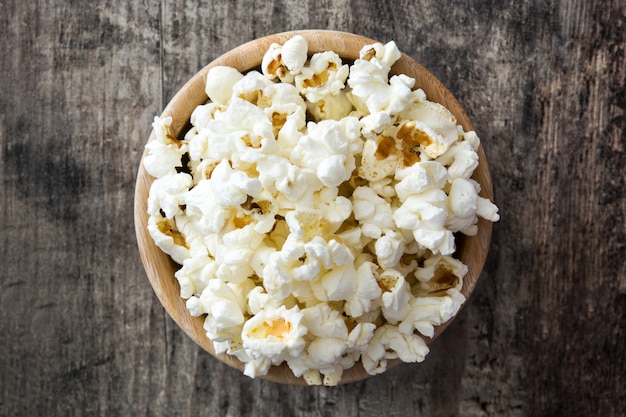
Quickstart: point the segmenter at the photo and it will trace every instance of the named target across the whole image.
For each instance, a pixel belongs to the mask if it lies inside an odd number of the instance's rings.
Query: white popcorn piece
[[[241,335],[244,349],[253,359],[264,357],[271,360],[273,364],[278,364],[290,357],[295,357],[301,354],[306,344],[304,338],[308,330],[302,323],[303,314],[295,307],[288,309],[283,306],[272,310],[262,310],[247,320],[244,325]]]
[[[254,272],[250,264],[253,256],[255,252],[261,244],[265,236],[263,233],[256,232],[252,224],[241,228],[237,228],[221,235],[221,241],[214,253],[215,260],[220,265],[215,275],[220,279],[228,282],[239,283],[252,275]]]
[[[455,249],[454,238],[453,233],[445,228],[445,224],[447,219],[447,211],[445,207],[447,196],[442,190],[436,189],[432,189],[419,194],[414,194],[409,196],[403,203],[393,214],[393,219],[395,223],[399,228],[412,232],[415,239],[418,243],[430,250],[435,254],[441,254],[448,255],[453,253]]]
[[[306,127],[300,127],[300,121],[296,114],[288,116],[279,131],[276,138],[276,142],[278,149],[277,156],[280,156],[289,160],[290,155],[292,150],[306,131]],[[276,155],[268,155],[272,157]]]
[[[177,263],[181,264],[189,255],[189,243],[176,225],[175,217],[183,214],[184,199],[185,191],[191,186],[191,177],[187,174],[182,173],[178,174],[171,173],[163,177],[159,178],[154,181],[149,193],[148,202],[148,213],[150,216],[148,220],[148,232],[159,248],[172,257]]]
[[[447,166],[448,173],[451,178],[462,178],[469,179],[478,165],[478,155],[472,144],[467,140],[455,142],[446,152],[437,158],[437,162],[444,166]]]
[[[271,254],[268,259],[263,270],[263,284],[269,293],[280,300],[294,294],[300,301],[305,302],[313,297],[311,282],[319,279],[322,271],[332,268],[334,264],[333,251],[333,245],[329,246],[322,237],[317,237],[305,243],[290,237],[283,243],[282,250]],[[330,275],[326,280],[332,294],[340,292],[345,287],[335,284]],[[349,285],[349,281],[345,281],[344,286]]]
[[[412,333],[414,329],[427,337],[433,337],[434,333],[434,327],[444,323],[457,314],[460,308],[465,301],[465,297],[456,289],[447,290],[446,296],[428,296],[414,297],[410,302],[409,312],[405,318],[398,326],[399,331],[406,334]]]
[[[381,236],[383,232],[394,228],[393,220],[394,214],[393,210],[387,202],[367,187],[357,187],[352,194],[352,202],[353,210],[356,220],[360,222],[362,233],[366,236],[377,239]]]
[[[284,83],[292,83],[295,75],[299,74],[303,68],[308,57],[308,45],[305,38],[299,35],[296,35],[288,40],[282,45],[275,43],[271,44],[268,50],[264,55],[261,66],[263,74],[272,81],[277,77]]]
[[[273,84],[273,83],[257,71],[249,71],[238,81],[232,85],[232,93],[231,102],[228,103],[230,108],[235,103],[234,99],[240,99],[245,101],[254,106],[262,108],[269,102],[268,97],[264,96],[265,88]]]
[[[227,104],[233,94],[233,86],[245,76],[232,67],[222,66],[217,66],[212,68],[208,72],[205,87],[205,91],[210,100],[214,103]]]
[[[181,297],[187,299],[194,295],[200,295],[207,285],[210,280],[215,278],[215,272],[217,271],[218,265],[214,260],[210,258],[206,252],[203,256],[190,256],[183,261],[180,269],[175,272],[175,276],[180,286],[180,293]]]
[[[242,325],[245,321],[242,308],[240,297],[236,294],[237,288],[233,286],[229,285],[218,279],[213,279],[208,282],[207,286],[202,292],[199,297],[193,296],[187,300],[186,305],[192,315],[198,316],[203,314],[207,314],[204,324],[204,328],[209,338],[214,341],[226,341],[233,338],[241,332]]]
[[[394,324],[404,319],[408,313],[409,309],[409,302],[411,299],[410,287],[405,278],[399,271],[390,268],[381,273],[377,279],[379,285],[383,291],[381,296],[382,304],[382,313],[389,323]]]
[[[319,370],[310,358],[307,349],[305,349],[296,357],[291,357],[286,359],[287,364],[295,377],[302,377],[306,379],[310,379],[313,383],[313,385],[322,385],[322,378]],[[309,339],[306,343],[310,343]],[[307,336],[310,339],[310,335]]]
[[[202,257],[207,255],[207,248],[205,244],[205,240],[206,236],[201,229],[202,228],[197,227],[196,219],[189,217],[185,209],[185,214],[178,215],[172,220],[178,231],[184,238],[185,245],[188,249],[189,257]]]
[[[448,215],[446,223],[446,227],[453,232],[461,232],[467,235],[475,235],[477,231],[476,223],[477,221],[478,195],[473,183],[462,177],[452,179],[448,196],[447,204],[448,210]]]
[[[184,201],[187,216],[194,219],[195,227],[199,229],[203,235],[220,232],[232,216],[232,209],[227,208],[219,204],[212,191],[211,181],[207,180],[201,180],[198,184],[187,192],[184,197]]]
[[[500,218],[498,211],[498,207],[485,197],[478,196],[477,207],[477,215],[483,218],[492,222],[497,222]]]
[[[329,51],[314,54],[310,59],[308,65],[302,68],[300,74],[295,76],[295,86],[308,101],[314,103],[328,96],[339,94],[345,88],[345,82],[350,70],[348,65],[344,65],[340,57],[335,52]]]
[[[478,194],[480,191],[480,184],[471,179],[465,179],[460,177],[451,181],[451,184],[448,199],[448,209],[449,215],[446,225],[448,229],[454,232],[459,231],[467,235],[474,236],[477,232],[477,218],[482,217],[492,222],[499,221],[498,208],[492,202]]]
[[[377,140],[382,133],[386,129],[392,125],[392,119],[389,113],[384,111],[379,111],[365,116],[360,119],[361,133],[366,139],[371,140]]]
[[[314,169],[320,181],[327,187],[335,187],[350,179],[352,172],[356,167],[354,154],[361,151],[362,147],[358,122],[356,118],[348,117],[340,121],[324,120],[318,123],[311,122],[307,125],[308,133],[301,138],[291,152],[291,160],[300,166],[306,168]]]
[[[305,381],[310,385],[328,385],[333,386],[338,384],[344,369],[341,367],[342,355],[345,349],[345,341],[338,339],[323,337],[317,337],[308,343],[307,348],[299,356],[287,358],[287,363],[296,378],[302,376]]]
[[[218,205],[225,207],[235,207],[245,203],[249,196],[256,197],[261,193],[261,183],[258,179],[248,177],[244,172],[232,169],[227,160],[222,160],[216,167],[213,172],[209,184],[209,188]]]
[[[327,233],[335,233],[343,223],[343,222],[349,218],[352,213],[352,204],[348,198],[342,196],[338,196],[338,189],[334,187],[326,188],[320,191],[316,200],[316,204],[320,211],[322,217],[327,221],[328,226]]]
[[[392,230],[388,231],[375,242],[375,252],[378,263],[382,269],[387,269],[394,268],[399,262],[404,253],[405,245],[405,237],[395,231]]]
[[[208,133],[205,129],[201,130],[194,127],[188,133],[185,137],[188,142],[189,156],[191,161],[195,161],[206,160],[207,163],[213,162],[210,157],[209,146],[209,137]]]
[[[289,296],[284,299],[278,299],[268,293],[262,285],[259,285],[250,290],[247,295],[247,311],[250,315],[254,315],[263,310],[269,310],[276,309],[283,305],[287,308],[292,308],[297,304],[297,300],[293,297]]]
[[[308,370],[304,372],[302,376],[305,381],[308,385],[322,385],[322,381],[321,376],[319,371],[314,369],[308,369]]]
[[[376,326],[374,323],[369,323],[366,322],[362,323],[356,323],[354,327],[350,332],[348,336],[348,347],[347,352],[357,352],[360,357],[361,352],[365,351],[370,341],[373,336]]]
[[[267,375],[272,365],[272,361],[268,358],[264,357],[261,357],[256,359],[252,359],[245,363],[244,370],[244,375],[245,375],[251,378],[255,378],[258,376],[262,376]]]
[[[308,45],[306,39],[300,35],[296,35],[285,42],[282,47],[282,60],[289,71],[294,75],[300,72],[304,66],[308,57],[307,55],[308,51]]]
[[[187,139],[187,135],[192,134],[190,135],[197,134],[199,130],[205,128],[210,121],[214,119],[217,113],[222,112],[227,108],[223,105],[218,103],[209,102],[198,106],[194,109],[190,117],[190,123],[197,129],[192,129],[185,135],[185,139]]]
[[[377,112],[384,111],[394,116],[403,111],[411,101],[412,95],[412,88],[415,84],[415,80],[405,75],[395,75],[388,79],[391,66],[388,62],[368,55],[356,60],[350,69],[350,74],[347,81],[352,90],[350,96],[353,100],[353,104],[358,108],[366,108],[369,114],[373,114]],[[390,52],[389,56],[394,55]]]
[[[380,181],[394,174],[399,163],[397,154],[395,152],[395,140],[387,136],[380,136],[376,141],[370,140],[365,141],[363,148],[361,159],[361,163],[358,170],[358,175],[362,178],[372,182]],[[394,149],[390,154],[385,151],[388,146],[392,146]]]
[[[343,374],[343,369],[341,365],[337,365],[332,367],[332,371],[328,371],[324,375],[323,385],[327,386],[336,386],[340,381]],[[338,360],[342,358],[339,356]]]
[[[369,374],[373,375],[381,373],[386,370],[388,359],[400,358],[404,362],[422,362],[425,358],[429,351],[428,347],[422,338],[414,334],[407,334],[399,332],[397,327],[387,324],[376,329],[367,350],[362,356],[362,360],[364,368]]]
[[[344,308],[347,314],[352,317],[359,317],[366,313],[370,312],[372,306],[375,300],[379,299],[382,293],[380,286],[378,285],[376,272],[377,266],[371,262],[364,262],[357,268],[357,274],[356,287],[351,297],[348,298]]]
[[[395,179],[400,181],[395,186],[395,190],[398,197],[401,202],[405,202],[409,196],[420,194],[426,191],[436,189],[442,189],[446,184],[449,177],[446,169],[438,163],[430,161],[418,162],[407,168],[401,168],[396,171]]]
[[[395,42],[391,41],[383,45],[380,41],[370,45],[365,46],[360,50],[359,55],[360,59],[369,61],[375,58],[375,59],[383,62],[387,64],[389,68],[402,56]]]
[[[189,247],[183,234],[178,229],[174,220],[164,218],[160,215],[153,215],[148,218],[147,230],[155,243],[160,249],[171,257],[176,263],[181,264],[190,256]]]
[[[355,257],[350,248],[334,239],[331,239],[328,243],[328,249],[333,264],[339,266],[347,264],[354,264]]]
[[[175,215],[182,214],[182,207],[185,203],[185,194],[191,186],[193,181],[191,175],[184,173],[170,173],[165,176],[156,179],[153,183],[150,189],[148,199],[148,214],[153,215],[158,215],[161,211],[166,219],[173,219]]]
[[[414,297],[410,302],[410,311],[406,317],[399,326],[400,332],[409,333],[415,329],[425,336],[430,337],[434,336],[434,327],[444,323],[454,316],[465,301],[465,297],[461,293],[464,278],[468,271],[468,267],[460,261],[450,256],[435,255],[426,260],[423,267],[416,269],[415,273],[418,283],[413,290]]]
[[[326,303],[321,303],[314,306],[303,309],[301,311],[304,317],[303,324],[308,328],[309,334],[317,337],[332,338],[347,341],[349,332],[343,317],[338,311],[332,308]]]
[[[316,102],[311,102],[309,101],[306,103],[307,109],[315,121],[327,120],[329,119],[336,120],[340,120],[350,115],[354,108],[346,93],[343,90],[333,95],[330,95],[319,98]]]
[[[294,126],[297,130],[301,130],[305,127],[307,106],[296,88],[290,84],[280,83],[271,84],[264,88],[263,93],[263,99],[257,105],[263,109],[267,117],[271,120],[274,132],[274,136],[277,137],[280,131],[285,125],[288,119],[293,120]]]
[[[152,125],[155,133],[155,139],[148,142],[145,147],[148,152],[143,161],[143,165],[148,173],[155,178],[159,178],[176,172],[176,168],[183,168],[182,157],[188,150],[188,143],[175,139],[171,133],[171,129],[172,117],[159,118],[161,117],[155,117]]]
[[[301,202],[301,206],[312,207],[313,193],[321,189],[323,185],[319,180],[314,170],[303,168],[293,164],[287,159],[281,156],[275,155],[270,155],[258,161],[256,166],[258,173],[258,178],[264,189],[275,195],[279,194],[277,199],[279,203],[290,202],[284,208],[295,208],[297,202]]]
[[[405,142],[412,143],[419,146],[430,158],[434,159],[445,153],[454,142],[458,139],[459,135],[457,127],[457,121],[453,114],[441,104],[433,102],[427,100],[413,103],[402,113],[400,117],[407,120],[398,131],[398,137]]]
[[[468,271],[468,267],[461,261],[450,256],[434,255],[424,261],[423,267],[415,269],[415,276],[420,282],[428,285],[420,287],[429,293],[445,291],[451,288],[454,288],[460,291],[462,286],[463,279]]]
[[[387,201],[392,201],[393,197],[397,197],[395,189],[392,185],[393,178],[386,177],[376,181],[370,181],[369,188],[373,191],[378,195],[383,198]]]
[[[324,222],[320,211],[313,209],[303,209],[290,210],[285,216],[285,220],[290,230],[291,237],[304,241],[309,241],[316,236],[326,235],[326,225]]]
[[[336,266],[322,276],[312,287],[313,293],[319,301],[340,301],[352,298],[356,290],[357,282],[357,271],[355,266],[351,263]]]
[[[328,374],[332,375],[339,371],[335,365],[339,360],[343,354],[346,348],[346,342],[344,339],[340,339],[328,337],[317,337],[309,344],[307,349],[310,361],[316,369],[319,369],[321,373],[326,375]],[[324,385],[333,384],[332,380],[324,381]]]

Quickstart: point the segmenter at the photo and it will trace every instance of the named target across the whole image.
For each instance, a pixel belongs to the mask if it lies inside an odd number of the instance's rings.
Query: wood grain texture
[[[340,416],[497,416],[622,415],[626,405],[626,53],[626,6],[623,1],[477,0],[452,5],[433,1],[376,2],[371,0],[300,2],[292,1],[105,1],[96,3],[46,0],[0,2],[0,231],[0,255],[3,262],[0,289],[0,416],[217,415]],[[502,218],[495,226],[488,261],[469,304],[445,333],[433,343],[425,363],[398,367],[381,376],[335,388],[290,387],[247,378],[203,352],[168,317],[149,285],[136,247],[133,225],[133,195],[136,172],[152,119],[191,76],[222,53],[254,38],[288,30],[313,28],[343,30],[383,41],[394,39],[402,51],[419,61],[453,92],[474,123],[485,149]]]

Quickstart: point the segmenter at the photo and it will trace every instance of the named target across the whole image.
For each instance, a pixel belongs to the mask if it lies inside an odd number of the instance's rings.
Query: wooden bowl
[[[242,72],[259,66],[265,52],[272,43],[282,44],[296,34],[302,35],[308,42],[309,54],[330,50],[347,60],[357,59],[362,46],[376,42],[361,36],[341,32],[316,30],[286,32],[264,37],[239,46],[216,59],[191,78],[172,99],[162,113],[162,117],[172,116],[171,130],[174,136],[182,137],[189,125],[189,118],[194,109],[208,100],[205,91],[206,76],[210,68],[220,65],[231,66]],[[243,364],[235,357],[225,354],[216,354],[203,328],[204,317],[192,317],[187,310],[184,299],[180,298],[180,288],[173,274],[180,267],[155,245],[147,230],[147,203],[149,191],[153,179],[143,168],[143,157],[137,174],[134,208],[135,227],[140,255],[148,277],[154,291],[168,313],[187,335],[205,350],[224,363],[243,371]],[[416,79],[416,87],[424,90],[429,100],[440,103],[449,109],[466,131],[474,130],[469,118],[454,97],[437,78],[405,54],[392,68],[392,73],[403,73]],[[492,223],[479,218],[477,235],[472,237],[457,236],[457,256],[470,268],[464,280],[462,292],[468,299],[474,289],[486,259],[491,237]],[[492,184],[485,154],[481,146],[478,151],[480,163],[472,177],[481,184],[481,196],[493,200]],[[304,385],[304,379],[295,377],[285,364],[271,369],[264,379],[282,383]],[[341,383],[348,383],[369,377],[359,362],[355,367],[344,371]],[[433,341],[450,323],[452,319],[435,329],[435,335],[426,342]],[[388,368],[398,365],[401,360],[389,361]],[[147,140],[154,140],[154,131]]]

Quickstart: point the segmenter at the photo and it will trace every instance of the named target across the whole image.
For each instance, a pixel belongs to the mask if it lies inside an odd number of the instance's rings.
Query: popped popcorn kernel
[[[309,54],[306,38],[296,35],[282,44],[270,44],[259,69],[243,73],[220,65],[208,71],[205,88],[209,101],[195,108],[190,118],[191,127],[181,139],[172,136],[171,117],[153,119],[154,139],[146,145],[145,168],[155,178],[148,197],[148,230],[156,245],[182,267],[174,274],[191,316],[204,316],[204,329],[216,352],[233,356],[244,364],[244,374],[253,378],[266,375],[272,367],[284,364],[309,385],[338,385],[345,370],[360,362],[370,375],[385,371],[389,360],[399,358],[405,362],[422,362],[429,350],[423,337],[432,337],[436,327],[453,318],[466,300],[461,291],[469,268],[454,256],[456,235],[476,235],[478,217],[492,222],[499,220],[498,207],[480,194],[480,185],[471,177],[478,165],[479,139],[475,132],[465,132],[447,108],[429,100],[413,79],[403,74],[392,75],[391,68],[401,55],[394,41],[363,46],[356,61],[347,65],[333,50]]]

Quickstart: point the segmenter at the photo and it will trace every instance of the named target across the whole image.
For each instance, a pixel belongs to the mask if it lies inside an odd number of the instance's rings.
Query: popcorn
[[[388,360],[399,358],[405,362],[422,362],[429,351],[428,347],[422,338],[412,333],[406,334],[399,331],[397,327],[387,324],[376,329],[373,336],[370,340],[367,349],[362,356],[362,362],[365,369],[369,374],[379,374],[386,370]]]
[[[214,341],[225,341],[236,337],[241,331],[241,327],[245,321],[241,305],[236,294],[236,287],[232,287],[218,279],[212,279],[199,297],[192,297],[188,299],[186,305],[192,315],[196,316],[207,314],[204,325],[208,337]]]
[[[149,142],[146,146],[148,153],[144,159],[143,163],[146,170],[150,175],[156,178],[160,178],[168,174],[175,173],[177,168],[182,168],[183,165],[182,160],[183,155],[187,152],[187,144],[172,137],[170,129],[172,121],[172,117],[161,118],[156,116],[152,125],[155,134],[156,140]]]
[[[250,71],[232,86],[232,96],[230,100],[237,98],[246,101],[255,106],[262,108],[269,102],[269,98],[264,95],[265,88],[274,84],[260,73],[256,71]]]
[[[300,130],[304,128],[306,121],[306,114],[307,106],[295,87],[289,84],[279,83],[277,84],[271,84],[264,88],[262,97],[266,99],[262,103],[258,103],[263,109],[268,118],[271,120],[275,137],[280,131],[286,124],[288,119],[292,121],[296,129]]]
[[[311,58],[308,66],[303,67],[300,74],[295,76],[295,84],[299,91],[306,97],[309,102],[315,103],[322,99],[329,96],[333,96],[340,93],[345,86],[345,82],[350,70],[348,65],[342,65],[341,58],[335,53],[331,51],[327,51],[314,54]]]
[[[367,45],[362,48],[359,53],[360,59],[370,61],[374,58],[387,64],[390,68],[401,56],[401,54],[393,40],[384,45],[378,42],[371,45]]]
[[[475,235],[477,231],[476,223],[477,221],[478,195],[474,185],[468,180],[461,177],[452,180],[448,194],[447,205],[449,215],[446,222],[446,227],[453,232],[461,231],[467,235]]]
[[[480,195],[480,185],[471,178],[478,164],[479,137],[473,132],[465,132],[447,108],[429,101],[422,89],[413,89],[416,80],[402,74],[390,76],[391,66],[402,56],[394,43],[366,45],[352,65],[344,64],[338,54],[328,51],[309,55],[305,38],[296,35],[282,45],[272,44],[264,55],[260,70],[243,73],[221,65],[208,71],[205,88],[210,101],[197,107],[190,116],[191,127],[181,139],[171,136],[171,117],[153,119],[155,139],[146,145],[145,168],[155,178],[148,199],[148,230],[156,245],[182,266],[174,273],[191,316],[205,316],[204,328],[217,353],[227,353],[243,363],[245,376],[265,376],[273,366],[286,363],[294,375],[313,385],[337,385],[345,371],[360,361],[371,375],[385,371],[389,359],[420,363],[429,350],[421,336],[432,337],[436,327],[454,316],[466,300],[461,291],[468,266],[453,257],[456,233],[476,235],[478,218],[498,221],[498,207]]]
[[[406,108],[400,116],[410,121],[405,122],[398,132],[398,138],[406,142],[411,142],[419,145],[429,157],[434,159],[446,152],[450,146],[458,139],[457,121],[450,111],[440,104],[428,101],[421,101],[413,103]]]
[[[403,319],[408,312],[411,295],[409,287],[403,274],[396,270],[392,269],[387,269],[379,276],[377,281],[383,292],[381,297],[382,303],[382,313],[389,323],[394,324]]]
[[[352,263],[336,266],[321,277],[318,284],[313,287],[313,292],[320,301],[339,301],[351,298],[356,289],[357,277],[357,271]]]
[[[214,197],[212,184],[210,180],[201,180],[198,184],[187,192],[184,197],[184,202],[187,216],[194,219],[195,227],[199,229],[204,235],[220,232],[232,216],[232,210],[217,203],[217,199]]]
[[[447,166],[448,173],[451,178],[462,178],[469,179],[478,165],[478,155],[474,146],[469,140],[456,141],[444,154],[437,158],[437,161],[442,165]]]
[[[398,327],[402,333],[412,333],[415,329],[425,336],[430,337],[434,336],[434,326],[442,324],[455,315],[465,301],[465,297],[461,294],[462,280],[468,270],[467,266],[458,260],[449,256],[436,255],[427,259],[424,263],[423,268],[417,268],[414,275],[418,280],[418,285],[414,286],[413,292],[416,296],[410,302],[409,312]]]
[[[277,200],[286,208],[294,208],[297,202],[303,201],[300,205],[307,206],[311,206],[314,192],[322,188],[323,184],[319,180],[314,170],[303,168],[293,164],[287,159],[281,156],[275,155],[270,155],[258,161],[256,167],[258,174],[258,178],[265,190],[277,196]]]
[[[273,80],[277,77],[283,82],[288,83],[293,83],[294,75],[299,74],[307,60],[308,46],[306,41],[302,36],[296,35],[288,40],[282,45],[275,43],[271,44],[264,56],[261,64],[263,73],[268,79]]]
[[[394,116],[402,111],[409,104],[415,80],[404,75],[395,75],[388,79],[389,72],[393,63],[399,58],[400,54],[395,43],[391,42],[385,45],[377,44],[363,48],[361,52],[361,58],[356,60],[350,71],[347,84],[352,88],[351,95],[357,108],[364,106],[370,114],[384,111]]]
[[[154,181],[151,187],[148,199],[148,214],[152,215],[156,215],[162,212],[165,218],[171,219],[178,214],[182,214],[182,210],[181,206],[184,205],[185,195],[192,183],[192,179],[190,175],[183,173],[170,173],[165,176],[159,178]]]
[[[417,163],[408,168],[398,169],[394,178],[399,181],[395,186],[396,193],[401,202],[405,202],[410,195],[417,195],[426,191],[435,189],[436,190],[441,189],[445,186],[448,179],[448,173],[445,168],[437,163],[428,161]]]
[[[256,359],[264,357],[269,359],[274,364],[281,364],[285,359],[299,356],[305,347],[304,337],[309,330],[302,324],[303,315],[296,306],[287,310],[284,305],[277,309],[269,310],[262,310],[246,321],[241,332],[243,347],[250,356]]]
[[[315,102],[307,102],[307,109],[315,121],[325,120],[326,119],[339,120],[350,115],[353,109],[352,105],[346,93],[342,91],[335,94],[325,96],[320,98]]]
[[[218,266],[217,262],[209,258],[205,252],[204,256],[192,256],[184,259],[181,267],[175,274],[180,286],[180,294],[182,298],[188,299],[194,295],[200,295],[208,284],[209,280],[214,279]]]
[[[310,122],[307,126],[308,134],[300,138],[298,142],[291,152],[291,160],[301,167],[314,169],[321,183],[328,187],[335,187],[350,179],[352,171],[356,168],[354,155],[362,149],[357,118],[349,117],[340,121],[324,120],[318,123]]]
[[[210,190],[218,205],[225,207],[235,207],[245,203],[248,196],[257,197],[261,191],[261,182],[255,178],[251,178],[244,172],[232,169],[228,161],[224,159],[217,166],[214,170],[209,183]]]
[[[203,133],[208,136],[207,152],[211,155],[210,159],[214,161],[229,160],[234,169],[245,169],[263,157],[269,147],[273,151],[272,147],[275,143],[273,127],[271,122],[262,109],[247,101],[237,97],[232,97],[226,110],[215,115],[215,119],[209,122]]]
[[[356,220],[360,222],[361,226],[361,230],[364,235],[373,239],[378,239],[384,231],[393,229],[394,225],[393,222],[394,212],[391,206],[384,199],[380,197],[369,188],[365,187],[359,187],[354,190],[352,197],[353,212]]]
[[[148,224],[147,228],[150,235],[158,247],[172,258],[176,263],[181,264],[190,256],[189,246],[184,235],[178,229],[174,221],[164,218],[159,215],[153,215],[148,218]]]
[[[345,307],[344,307],[347,314],[352,317],[359,317],[366,313],[370,312],[374,302],[380,298],[381,294],[381,289],[377,281],[377,266],[371,262],[363,262],[358,268],[355,289],[351,296],[347,300]]]
[[[217,66],[210,69],[207,75],[205,91],[210,100],[214,103],[227,104],[233,93],[233,86],[244,77],[241,73],[233,68],[225,66]]]
[[[359,177],[371,182],[379,181],[389,176],[394,174],[398,165],[398,157],[395,155],[391,155],[381,156],[380,150],[381,148],[381,144],[387,143],[391,139],[395,147],[395,142],[392,138],[381,136],[376,141],[372,140],[366,141],[364,145],[361,160],[361,164],[358,170]]]
[[[394,268],[398,263],[404,254],[405,244],[405,238],[398,232],[392,230],[388,231],[375,242],[375,251],[378,263],[382,269],[387,269]]]

